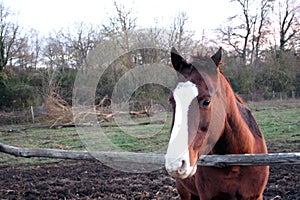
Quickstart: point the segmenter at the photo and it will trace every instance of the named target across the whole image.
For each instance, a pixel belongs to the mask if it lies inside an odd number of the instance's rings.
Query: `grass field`
[[[251,102],[247,104],[251,109],[261,128],[266,139],[268,147],[273,151],[282,152],[300,151],[300,100],[292,101],[279,101],[257,102]],[[23,128],[28,125],[16,125],[12,126],[0,126],[0,142],[11,145],[23,147],[37,148],[51,148],[68,149],[85,150],[85,146],[78,134],[75,128],[50,129],[46,128]],[[166,124],[159,124],[124,127],[132,133],[131,135],[126,134],[113,123],[105,124],[102,130],[111,142],[125,151],[144,152],[164,151],[168,142],[171,117],[169,113]],[[50,162],[55,159],[18,158],[6,154],[0,153],[0,166],[2,165],[32,162]],[[99,145],[96,138],[90,137],[87,142],[95,141],[94,146]],[[149,135],[144,136],[139,134],[145,132],[150,133],[156,131],[153,135]],[[144,119],[138,119],[140,122]]]
[[[277,149],[278,147],[278,152],[296,151],[299,152],[300,150],[300,100],[296,101],[277,101],[253,103],[253,102],[248,104],[252,111],[264,135],[268,145],[269,149]]]

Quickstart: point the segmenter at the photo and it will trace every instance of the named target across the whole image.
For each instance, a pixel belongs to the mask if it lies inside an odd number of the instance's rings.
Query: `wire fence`
[[[271,101],[282,101],[289,100],[300,99],[300,93],[294,92],[296,91],[282,92],[276,92],[272,91],[274,92],[259,92],[255,93],[239,94],[245,101],[249,101],[256,102],[268,100]]]

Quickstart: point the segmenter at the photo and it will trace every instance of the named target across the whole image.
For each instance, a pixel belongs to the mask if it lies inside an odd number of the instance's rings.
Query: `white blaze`
[[[189,160],[188,143],[188,113],[189,107],[193,99],[198,96],[198,91],[197,86],[193,83],[189,81],[185,82],[179,82],[173,93],[176,105],[175,110],[175,118],[167,151],[166,158],[166,169],[169,171],[174,171],[178,169],[182,164],[182,160],[186,161],[189,169],[191,168]]]

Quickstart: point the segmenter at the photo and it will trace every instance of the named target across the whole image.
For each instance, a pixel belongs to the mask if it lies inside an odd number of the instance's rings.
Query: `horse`
[[[178,78],[175,89],[171,93],[169,99],[173,112],[173,117],[170,138],[165,159],[165,167],[167,171],[176,181],[176,187],[181,199],[222,200],[263,200],[263,193],[267,183],[269,174],[269,166],[232,166],[224,168],[197,166],[197,161],[201,155],[247,154],[267,154],[267,147],[263,135],[250,110],[242,99],[238,95],[234,93],[229,81],[221,69],[222,59],[222,47],[211,57],[199,56],[193,56],[191,63],[184,59],[173,46],[171,53],[171,62],[177,73]]]

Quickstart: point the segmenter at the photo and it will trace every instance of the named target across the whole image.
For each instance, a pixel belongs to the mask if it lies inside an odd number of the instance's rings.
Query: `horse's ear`
[[[187,64],[184,58],[182,58],[182,57],[174,47],[172,47],[171,52],[171,61],[173,66],[176,71],[182,71],[180,70],[184,67],[183,66],[187,65]]]
[[[218,51],[211,57],[212,59],[216,65],[217,66],[219,66],[220,62],[221,64],[222,54],[222,47],[220,47]]]

